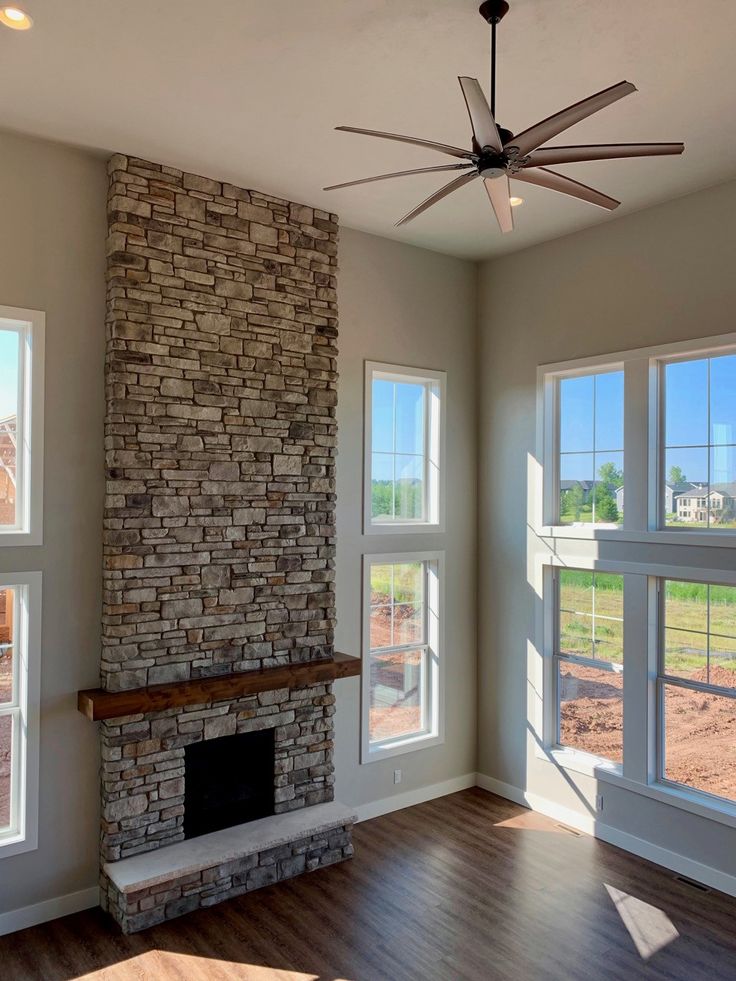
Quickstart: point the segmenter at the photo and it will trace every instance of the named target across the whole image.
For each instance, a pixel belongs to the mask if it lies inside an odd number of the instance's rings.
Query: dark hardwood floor
[[[247,895],[128,938],[97,909],[0,938],[0,977],[5,981],[84,979],[179,981],[244,978],[254,981],[373,981],[423,981],[575,979],[736,979],[736,899],[684,884],[671,873],[586,836],[576,836],[551,821],[476,788],[364,823],[355,828],[355,860]]]

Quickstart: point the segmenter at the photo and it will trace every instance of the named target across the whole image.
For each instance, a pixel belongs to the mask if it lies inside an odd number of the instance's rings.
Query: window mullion
[[[624,508],[623,527],[625,531],[645,532],[648,526],[647,502],[649,455],[647,426],[642,424],[648,416],[650,372],[648,359],[640,358],[626,361],[624,365]]]

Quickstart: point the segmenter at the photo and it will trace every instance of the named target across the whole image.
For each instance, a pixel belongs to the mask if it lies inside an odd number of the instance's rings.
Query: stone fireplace
[[[102,902],[127,932],[351,856],[352,812],[334,801],[332,751],[335,678],[356,672],[334,649],[334,469],[336,448],[337,216],[134,158],[117,155],[110,160],[105,441],[107,474],[104,534],[103,640],[100,690],[80,694],[80,708],[102,724]]]

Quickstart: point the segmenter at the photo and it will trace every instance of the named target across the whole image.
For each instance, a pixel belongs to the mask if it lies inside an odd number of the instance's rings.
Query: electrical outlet
[[[394,784],[400,784],[402,780],[402,769],[394,769]]]
[[[598,812],[602,812],[604,808],[604,803],[603,794],[597,794],[596,797],[596,809]]]

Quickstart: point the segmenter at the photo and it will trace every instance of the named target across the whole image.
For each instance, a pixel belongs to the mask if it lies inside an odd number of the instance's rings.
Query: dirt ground
[[[665,720],[667,732],[665,773],[666,779],[724,797],[736,799],[736,700],[697,692],[669,685],[666,690]],[[561,743],[618,762],[622,762],[622,697],[623,675],[574,665],[574,676],[567,665],[562,670]],[[711,684],[733,685],[733,673],[723,668],[711,667]],[[704,681],[705,669],[699,669],[688,674],[693,680]]]

